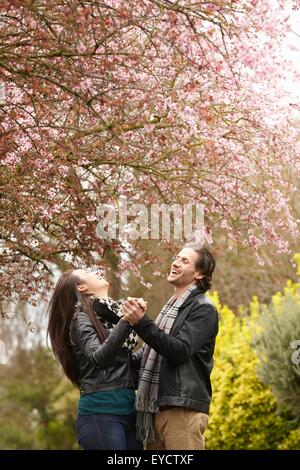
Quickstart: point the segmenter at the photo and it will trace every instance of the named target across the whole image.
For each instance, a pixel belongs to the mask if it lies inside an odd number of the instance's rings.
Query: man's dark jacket
[[[193,409],[208,414],[212,395],[210,376],[213,366],[213,356],[215,345],[215,341],[218,331],[218,314],[212,302],[197,287],[189,296],[180,308],[169,335],[159,329],[157,325],[146,315],[133,327],[146,344],[163,356],[160,372],[158,395],[158,406],[178,406]],[[142,357],[142,348],[136,353],[134,353],[133,358],[136,367]]]

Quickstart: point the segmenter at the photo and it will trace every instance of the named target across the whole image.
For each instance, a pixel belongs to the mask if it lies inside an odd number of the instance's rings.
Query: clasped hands
[[[122,307],[123,319],[127,321],[131,324],[134,325],[138,323],[145,314],[147,307],[147,301],[141,298],[136,298],[128,297],[125,302],[124,302]]]

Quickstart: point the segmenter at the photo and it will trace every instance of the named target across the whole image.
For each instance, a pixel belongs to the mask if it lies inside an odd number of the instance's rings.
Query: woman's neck
[[[95,297],[107,299],[108,297],[108,290],[106,289],[102,289],[104,290],[100,290],[93,293],[94,298]]]

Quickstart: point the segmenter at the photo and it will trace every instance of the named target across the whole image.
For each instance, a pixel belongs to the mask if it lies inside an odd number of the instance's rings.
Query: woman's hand
[[[140,298],[136,298],[128,297],[126,301],[124,302],[122,310],[124,315],[123,319],[127,321],[131,324],[134,325],[138,323],[145,314],[145,313],[147,306],[147,302],[143,300],[145,299]]]
[[[144,311],[145,312],[147,308],[148,302],[146,301],[142,298],[133,298],[135,301],[136,299],[139,305]],[[131,298],[132,297],[128,298],[131,299]]]

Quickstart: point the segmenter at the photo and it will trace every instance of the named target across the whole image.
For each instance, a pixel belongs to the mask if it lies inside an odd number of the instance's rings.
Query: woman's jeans
[[[96,414],[94,415],[79,415],[77,419],[76,427],[78,443],[85,450],[142,450],[143,446],[141,442],[136,439],[136,415],[134,414],[121,416],[122,415],[104,414]]]

